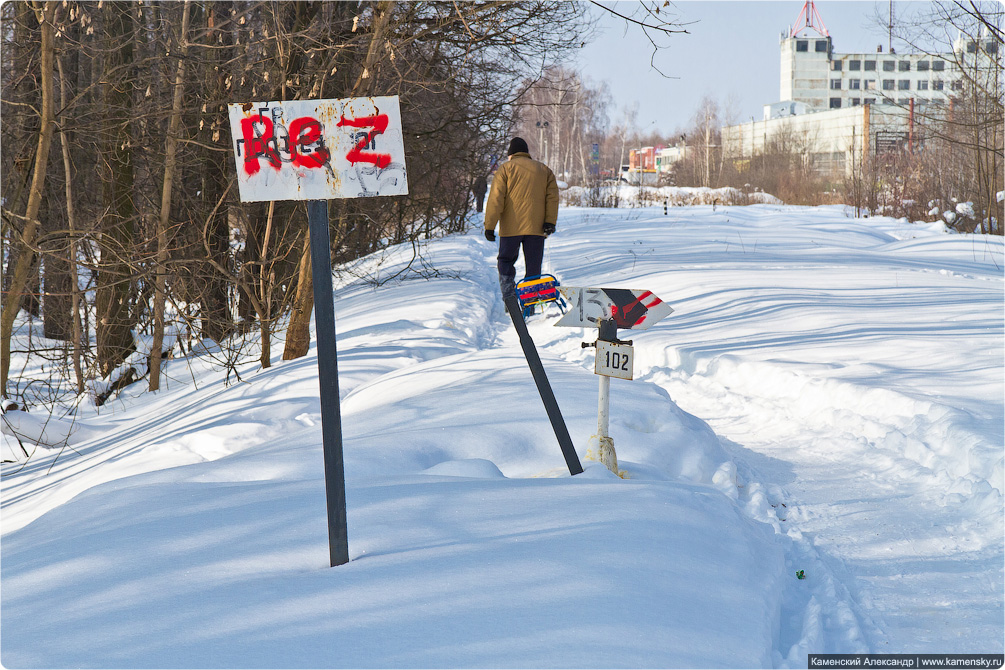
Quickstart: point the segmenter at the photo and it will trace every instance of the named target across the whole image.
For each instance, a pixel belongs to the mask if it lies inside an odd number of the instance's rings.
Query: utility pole
[[[707,109],[706,111],[705,143],[705,174],[704,187],[710,187],[710,115]]]
[[[539,131],[539,136],[538,153],[539,157],[546,165],[548,164],[547,155],[544,142],[544,132],[549,126],[549,121],[536,121],[536,126]]]

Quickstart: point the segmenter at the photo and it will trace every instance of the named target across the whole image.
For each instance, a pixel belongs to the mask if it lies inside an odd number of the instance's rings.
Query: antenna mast
[[[790,30],[790,36],[794,36],[806,28],[811,28],[823,37],[829,37],[829,33],[815,6],[814,0],[805,0],[804,4],[800,13],[795,22]]]
[[[889,13],[889,23],[888,28],[889,32],[888,43],[888,52],[893,54],[893,48],[892,44],[894,23],[894,0],[890,0],[889,5],[890,6]]]

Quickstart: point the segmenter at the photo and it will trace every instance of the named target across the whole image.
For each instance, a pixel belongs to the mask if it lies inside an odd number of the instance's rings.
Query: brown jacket
[[[511,155],[509,160],[501,165],[493,179],[485,211],[484,223],[486,230],[494,230],[499,223],[500,236],[507,237],[525,235],[543,235],[543,223],[557,223],[559,192],[555,176],[547,166],[532,159],[528,153],[521,152]]]

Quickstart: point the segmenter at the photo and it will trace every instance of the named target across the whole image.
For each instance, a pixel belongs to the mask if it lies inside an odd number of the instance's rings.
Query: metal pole
[[[590,442],[597,448],[597,459],[614,473],[618,473],[617,459],[613,441],[609,434],[609,400],[610,376],[600,375],[598,399],[598,432]],[[617,340],[617,326],[613,320],[602,320],[599,325],[598,340],[613,342]]]
[[[609,399],[610,377],[604,375],[600,375],[598,402],[598,436],[602,440],[609,437]]]
[[[319,380],[330,561],[332,567],[347,563],[349,559],[348,549],[343,450],[339,397],[336,337],[331,274],[331,261],[327,200],[309,200],[307,204],[310,241]]]
[[[583,470],[567,428],[533,341],[529,334],[518,299],[515,295],[504,297],[504,303],[517,331],[522,348],[564,457],[571,475],[581,474]]]

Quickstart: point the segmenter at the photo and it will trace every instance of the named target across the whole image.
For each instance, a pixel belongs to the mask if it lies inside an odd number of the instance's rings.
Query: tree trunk
[[[310,235],[305,232],[303,250],[300,261],[296,295],[286,336],[286,341],[282,360],[292,360],[306,355],[309,349],[310,333],[310,321],[313,308],[313,288],[311,276],[312,272],[310,249]]]
[[[267,268],[268,248],[274,219],[275,201],[270,201],[268,215],[260,259],[261,263],[259,275],[259,302],[262,308],[259,314],[261,345],[261,353],[260,362],[263,369],[271,367],[271,326],[273,314],[272,305],[272,289],[274,281],[274,274],[272,270]]]
[[[226,64],[233,56],[233,32],[225,29],[216,29],[216,25],[226,21],[233,7],[232,3],[216,1],[205,4],[206,20],[209,31],[204,41],[214,46],[202,56],[212,68],[208,73],[209,95],[215,107],[210,107],[204,130],[198,139],[205,145],[227,147],[229,122],[226,85]],[[210,251],[221,264],[227,265],[229,254],[229,202],[223,197],[228,187],[228,179],[234,168],[229,152],[203,149],[203,211],[214,210],[208,230]],[[198,283],[202,335],[221,343],[233,331],[233,320],[231,316],[227,281],[208,263],[202,262],[198,271],[201,279]]]
[[[46,3],[32,2],[33,8],[41,27],[40,52],[41,56],[40,79],[42,91],[41,120],[33,174],[25,216],[25,225],[23,233],[24,247],[19,255],[12,274],[9,292],[0,314],[0,384],[4,397],[8,397],[7,388],[10,367],[11,343],[15,318],[21,307],[23,291],[28,282],[33,263],[33,255],[28,249],[36,240],[39,224],[37,218],[41,203],[46,175],[48,155],[54,128],[53,81],[54,49],[54,33],[53,20],[58,3],[54,0]]]
[[[69,236],[68,251],[70,286],[71,338],[71,354],[77,393],[83,393],[85,387],[82,368],[82,354],[81,349],[83,333],[80,315],[80,295],[77,265],[76,219],[74,205],[72,184],[73,180],[69,141],[65,127],[65,116],[60,128],[61,148],[65,178],[65,191],[67,222]],[[67,105],[67,83],[61,59],[57,59],[56,63],[60,81],[60,108],[65,112]]]
[[[172,109],[167,132],[165,164],[160,213],[157,228],[157,259],[154,302],[154,328],[150,362],[149,391],[159,390],[159,382],[165,322],[166,285],[169,237],[168,232],[170,221],[171,198],[176,168],[176,155],[181,125],[181,112],[184,89],[185,63],[188,48],[187,37],[191,4],[186,0],[183,5],[181,31],[179,39],[179,55],[173,93]]]
[[[99,160],[102,179],[104,212],[99,222],[99,241],[100,263],[97,275],[95,304],[96,318],[96,359],[101,376],[106,379],[134,348],[132,329],[134,322],[130,310],[132,271],[129,262],[132,252],[135,222],[135,210],[132,191],[134,178],[131,123],[134,81],[131,72],[126,71],[116,81],[102,81],[102,102],[105,112],[103,128],[104,139]],[[104,5],[107,45],[104,55],[104,72],[114,72],[133,62],[133,21],[129,3],[110,2]]]
[[[41,289],[43,335],[50,340],[70,341],[72,328],[70,322],[71,311],[70,307],[71,297],[70,266],[67,239],[59,205],[61,196],[57,195],[58,187],[58,175],[54,175],[46,184],[39,216],[41,231],[40,247],[42,252],[40,256],[42,284]]]

